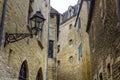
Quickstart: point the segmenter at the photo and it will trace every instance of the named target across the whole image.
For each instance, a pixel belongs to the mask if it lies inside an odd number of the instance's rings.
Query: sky
[[[59,13],[62,13],[66,11],[67,9],[68,11],[68,8],[71,4],[73,6],[78,3],[76,2],[79,0],[51,0],[51,2],[50,2],[52,7],[56,9]]]

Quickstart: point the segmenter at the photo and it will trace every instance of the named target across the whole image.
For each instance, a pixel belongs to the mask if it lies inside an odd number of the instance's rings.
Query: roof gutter
[[[74,27],[75,26],[76,26],[78,18],[79,18],[79,15],[82,7],[83,1],[83,0],[80,1],[82,2],[78,5],[80,5],[79,10],[77,16],[75,23]]]

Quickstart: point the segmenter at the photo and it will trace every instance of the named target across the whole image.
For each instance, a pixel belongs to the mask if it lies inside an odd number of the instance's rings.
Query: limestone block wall
[[[119,43],[120,37],[120,32],[118,26],[118,22],[117,17],[118,17],[116,5],[116,0],[108,0],[110,1],[104,0],[94,0],[95,3],[93,11],[92,21],[90,27],[89,33],[90,37],[90,42],[91,58],[91,79],[93,80],[97,79],[110,80],[119,80],[119,65],[120,49],[120,41]]]
[[[79,15],[80,21],[79,29],[80,30],[76,31],[76,26],[74,26],[76,18],[77,17],[73,17],[73,18],[69,20],[65,23],[61,25],[60,26],[60,32],[59,36],[60,35],[58,43],[59,46],[60,44],[60,52],[58,54],[58,58],[56,59],[60,61],[57,68],[57,79],[59,80],[63,79],[61,80],[90,80],[90,56],[89,41],[89,37],[87,33],[86,34],[86,29],[88,14],[87,4],[86,1],[83,1],[83,4]],[[81,44],[82,44],[81,55],[80,60],[78,60],[78,54],[79,56],[78,52],[79,53],[78,49],[80,45]],[[72,40],[72,45],[69,44],[69,40]],[[70,24],[72,24],[72,28],[70,30],[69,28]],[[72,61],[70,60],[72,59]],[[72,58],[71,57],[72,55]]]
[[[65,23],[61,25],[60,24],[60,29],[59,38],[58,45],[60,45],[60,51],[57,55],[57,60],[61,61],[60,62],[57,67],[57,80],[62,80],[60,79],[65,80],[77,80],[78,74],[77,76],[78,71],[77,62],[76,50],[75,41],[75,30],[74,25],[76,17],[75,17],[71,19]],[[72,44],[71,45],[69,44],[69,40],[72,40]],[[71,30],[69,27],[72,23]],[[70,59],[71,55],[72,57],[72,62]]]
[[[57,13],[52,14],[51,12],[51,16],[53,17],[50,17],[50,21],[49,32],[49,40],[53,40],[53,58],[49,58],[48,61],[48,79],[51,80],[55,80],[56,76],[56,60],[55,62],[57,51]]]
[[[78,61],[79,63],[78,67],[79,65],[79,80],[85,80],[83,79],[88,80],[90,80],[90,52],[89,41],[89,37],[87,33],[86,34],[86,30],[88,15],[88,6],[87,1],[83,1],[82,7],[79,15],[80,21],[79,30],[80,31],[76,32],[76,48],[78,49],[81,43],[82,45],[82,51],[81,55],[83,56],[80,57],[80,61]]]
[[[27,24],[28,14],[29,4],[30,0],[8,0],[7,6],[6,17],[4,28],[4,32],[2,40],[2,48],[0,51],[0,79],[3,80],[18,80],[19,76],[20,69],[23,62],[26,61],[28,66],[27,67],[27,80],[35,80],[39,69],[41,68],[42,70],[43,79],[45,79],[46,67],[46,61],[47,49],[48,25],[48,20],[49,4],[49,0],[33,0],[32,6],[33,10],[32,15],[36,13],[36,11],[41,11],[46,20],[43,27],[42,44],[44,48],[42,50],[41,48],[38,44],[37,37],[35,36],[32,38],[29,37],[10,44],[6,45],[6,47],[4,47],[5,37],[5,33],[29,33],[29,31],[27,29]],[[5,0],[0,0],[0,18],[1,20],[2,9],[3,1]]]

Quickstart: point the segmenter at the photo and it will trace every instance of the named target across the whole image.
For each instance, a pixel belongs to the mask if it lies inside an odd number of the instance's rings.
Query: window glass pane
[[[78,59],[80,62],[80,57],[82,57],[82,42],[78,48]]]
[[[49,51],[48,56],[49,58],[53,58],[53,40],[49,40]]]
[[[76,28],[77,33],[78,32],[81,25],[80,26],[81,22],[80,24],[80,17],[77,21]]]

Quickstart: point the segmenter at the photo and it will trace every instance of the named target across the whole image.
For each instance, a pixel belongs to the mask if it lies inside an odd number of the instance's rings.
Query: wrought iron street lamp
[[[42,15],[40,11],[38,11],[30,18],[31,22],[31,24],[32,25],[28,26],[28,31],[29,29],[30,33],[7,33],[6,31],[5,38],[4,48],[7,44],[12,43],[18,41],[27,37],[31,37],[31,39],[33,35],[38,35],[39,32],[42,31],[43,25],[45,20],[46,20],[43,15]],[[34,26],[33,24],[34,22]]]
[[[31,22],[31,26],[32,32],[33,34],[38,35],[38,32],[42,31],[42,28],[45,20],[46,20],[43,16],[40,11],[37,11],[36,14],[32,15],[34,16],[30,18]]]

